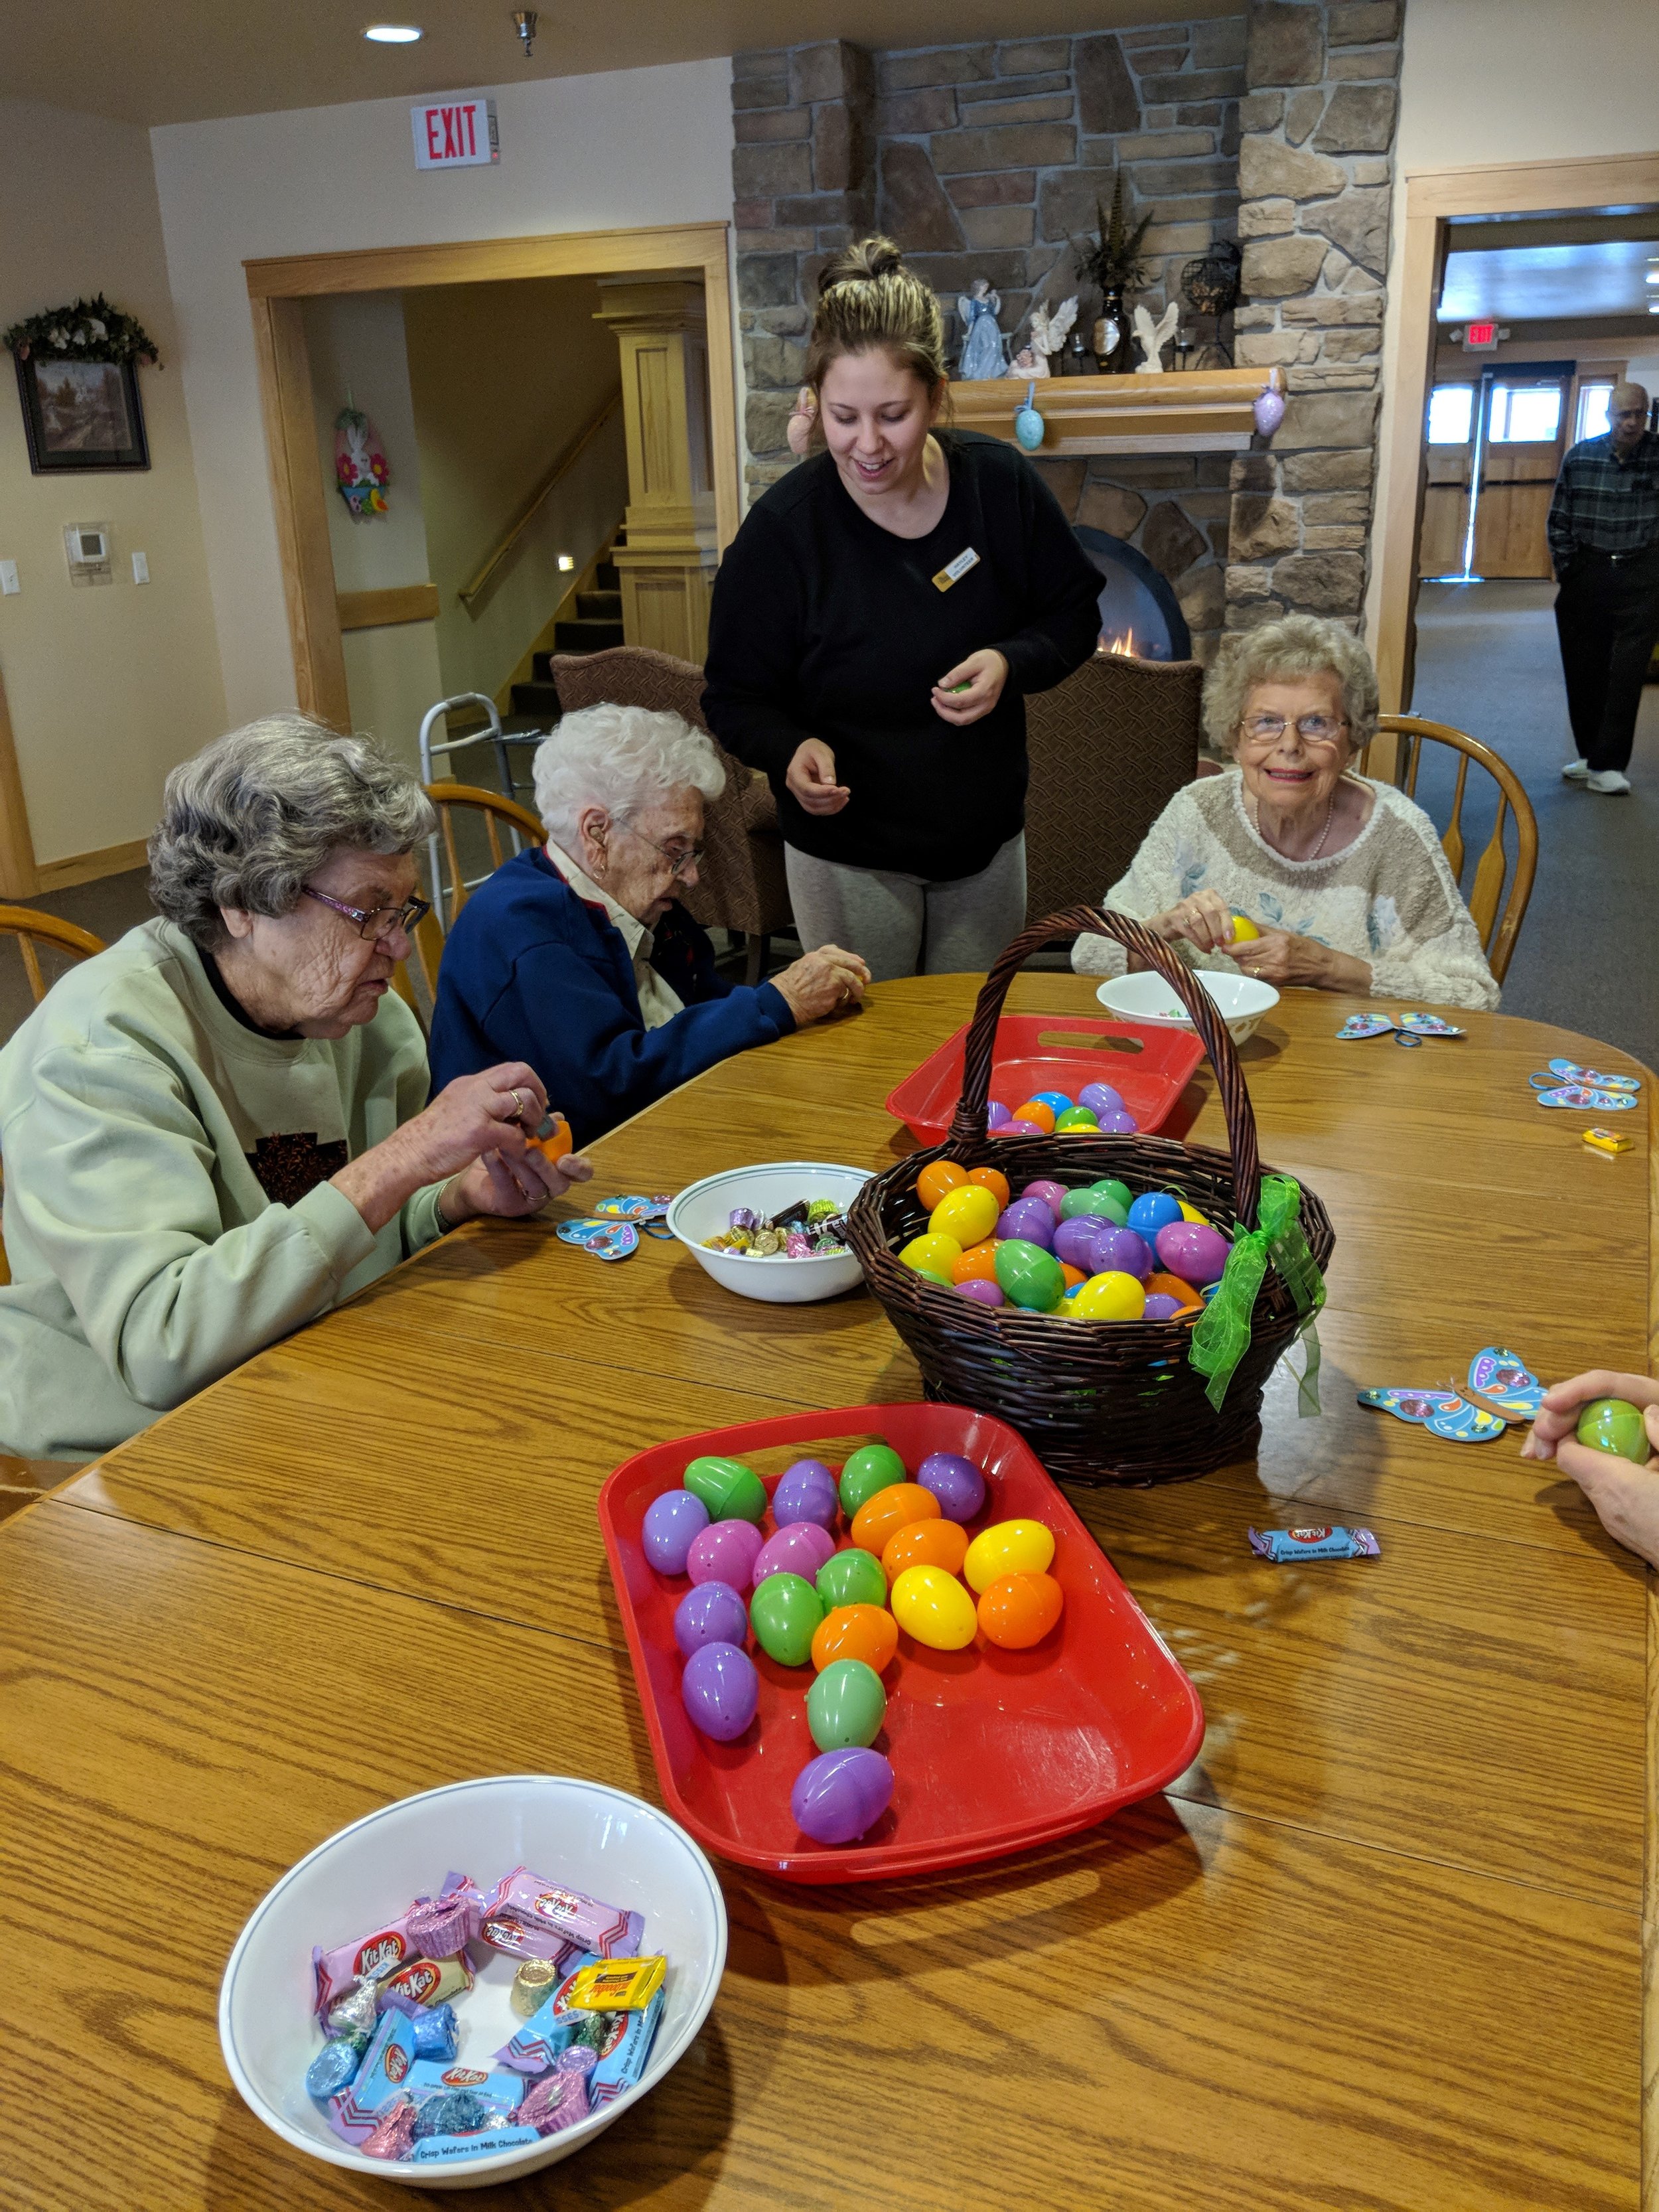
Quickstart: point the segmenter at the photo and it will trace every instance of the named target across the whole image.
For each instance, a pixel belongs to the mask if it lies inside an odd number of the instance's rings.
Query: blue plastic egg
[[[1155,1249],[1158,1234],[1160,1230],[1183,1218],[1178,1200],[1165,1193],[1149,1193],[1134,1199],[1129,1206],[1127,1225]]]

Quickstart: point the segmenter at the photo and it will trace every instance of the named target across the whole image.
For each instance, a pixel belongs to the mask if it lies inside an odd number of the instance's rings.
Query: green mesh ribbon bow
[[[1298,1221],[1301,1188],[1293,1177],[1264,1176],[1258,1200],[1258,1228],[1237,1233],[1217,1292],[1194,1328],[1188,1360],[1196,1370],[1209,1377],[1205,1395],[1219,1411],[1238,1363],[1251,1341],[1251,1315],[1270,1259],[1290,1289],[1302,1321],[1297,1334],[1307,1340],[1307,1360],[1298,1382],[1300,1413],[1319,1413],[1318,1377],[1321,1353],[1315,1318],[1325,1301],[1325,1284]]]

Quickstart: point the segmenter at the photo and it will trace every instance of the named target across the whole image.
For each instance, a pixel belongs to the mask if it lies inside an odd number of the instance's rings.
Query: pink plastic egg
[[[1184,1220],[1167,1224],[1157,1235],[1157,1250],[1160,1267],[1191,1283],[1205,1285],[1220,1279],[1231,1249],[1229,1239],[1206,1223],[1192,1223]]]
[[[1038,1126],[1020,1117],[1012,1117],[997,1127],[996,1134],[1006,1137],[1039,1135],[1045,1133]]]
[[[820,1525],[811,1522],[800,1522],[783,1526],[764,1542],[756,1558],[750,1577],[756,1588],[770,1574],[789,1571],[813,1583],[819,1569],[836,1550],[835,1539]]]
[[[741,1591],[750,1586],[754,1564],[764,1540],[759,1528],[751,1522],[736,1519],[713,1522],[693,1539],[687,1553],[687,1571],[694,1585],[717,1580]]]
[[[1037,1179],[1025,1185],[1020,1194],[1021,1199],[1038,1199],[1048,1206],[1052,1215],[1058,1220],[1066,1194],[1066,1188],[1050,1179]]]
[[[994,1281],[981,1278],[968,1279],[954,1286],[958,1293],[988,1308],[1002,1306],[1006,1302],[1005,1294]]]

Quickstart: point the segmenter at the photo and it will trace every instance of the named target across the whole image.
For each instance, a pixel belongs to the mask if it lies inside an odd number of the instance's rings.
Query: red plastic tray
[[[1042,1090],[1060,1090],[1075,1098],[1085,1085],[1098,1079],[1117,1090],[1144,1133],[1159,1130],[1205,1054],[1194,1031],[1060,1015],[1018,1015],[999,1019],[989,1095],[1012,1110]],[[895,1089],[886,1101],[887,1111],[906,1122],[922,1146],[943,1142],[961,1094],[967,1029],[965,1024]],[[1127,1040],[1127,1048],[1076,1042],[1090,1038]]]
[[[990,1859],[1086,1828],[1171,1781],[1196,1755],[1205,1723],[1197,1692],[1026,1443],[995,1418],[957,1406],[910,1403],[817,1411],[678,1439],[635,1455],[606,1479],[597,1508],[667,1809],[708,1849],[738,1863],[805,1883],[872,1881]],[[1036,1517],[1056,1534],[1055,1574],[1066,1599],[1059,1628],[1031,1651],[1000,1651],[981,1640],[957,1653],[933,1652],[902,1633],[898,1655],[883,1679],[890,1698],[885,1728],[875,1744],[890,1758],[896,1778],[893,1803],[869,1834],[851,1848],[824,1848],[801,1836],[788,1809],[793,1779],[816,1752],[805,1717],[812,1670],[782,1668],[756,1649],[761,1686],[757,1719],[736,1743],[715,1744],[692,1728],[679,1696],[682,1666],[671,1624],[689,1579],[660,1576],[646,1560],[641,1538],[645,1510],[703,1452],[773,1460],[757,1468],[769,1492],[788,1462],[830,1445],[832,1465],[858,1442],[887,1441],[913,1469],[932,1450],[960,1451],[985,1470],[990,1492],[975,1529],[1002,1518]]]

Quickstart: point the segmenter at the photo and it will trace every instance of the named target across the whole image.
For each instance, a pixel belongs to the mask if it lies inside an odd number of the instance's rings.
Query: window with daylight
[[[1613,386],[1611,381],[1582,384],[1579,392],[1575,438],[1579,441],[1604,434],[1609,428],[1609,404]]]
[[[1463,445],[1468,443],[1471,434],[1474,386],[1466,384],[1447,384],[1436,386],[1431,393],[1428,412],[1428,444],[1432,445]]]
[[[1553,443],[1559,432],[1562,407],[1562,390],[1559,381],[1546,385],[1494,384],[1488,437],[1493,445],[1510,442]]]

